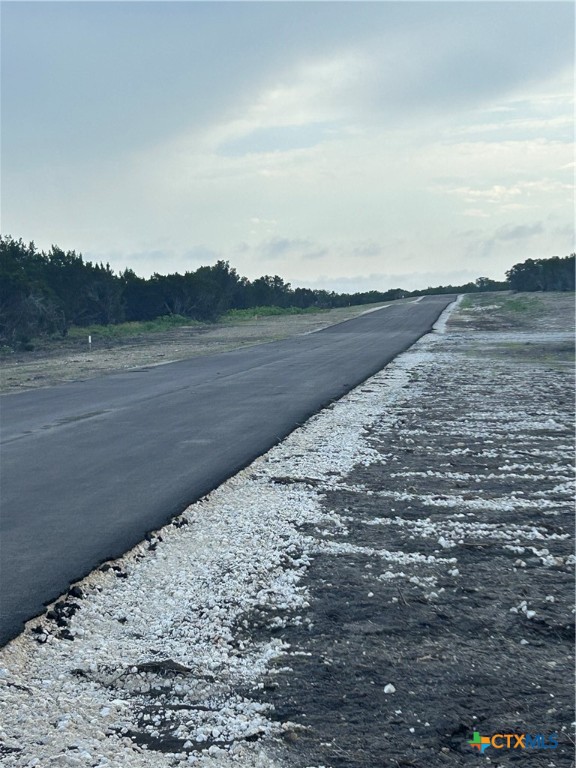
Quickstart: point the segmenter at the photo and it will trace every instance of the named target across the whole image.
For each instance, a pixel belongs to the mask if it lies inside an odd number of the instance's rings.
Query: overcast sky
[[[2,2],[2,231],[46,249],[54,243],[119,270],[129,266],[139,274],[183,272],[224,258],[249,278],[276,273],[293,284],[342,290],[416,288],[489,276],[500,280],[511,265],[529,258],[569,255],[573,249],[573,172],[574,4],[568,2]]]

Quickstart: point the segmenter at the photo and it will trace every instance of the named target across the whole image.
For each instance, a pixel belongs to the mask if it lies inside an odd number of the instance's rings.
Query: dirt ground
[[[168,331],[144,333],[114,340],[94,336],[89,350],[87,338],[83,340],[67,338],[33,352],[15,352],[3,355],[0,366],[0,393],[16,392],[48,386],[67,381],[86,379],[132,368],[164,364],[201,355],[214,354],[256,344],[265,343],[319,330],[333,324],[352,318],[381,305],[364,305],[327,310],[320,313],[296,315],[264,316],[248,320],[176,327]]]
[[[370,433],[382,460],[356,469],[322,498],[326,511],[337,514],[346,527],[330,531],[306,530],[310,535],[347,545],[343,554],[318,550],[303,582],[311,594],[310,626],[299,624],[276,632],[291,648],[283,670],[269,676],[261,701],[274,705],[276,718],[297,723],[277,752],[280,763],[294,767],[369,768],[408,766],[430,768],[478,764],[573,767],[574,671],[573,514],[573,297],[540,297],[528,316],[479,302],[455,315],[451,334],[434,350],[435,365],[425,364],[414,374],[405,402]],[[558,749],[487,749],[481,757],[469,744],[475,730],[485,737],[495,734],[558,734]],[[253,616],[253,633],[269,636],[271,616]],[[390,562],[389,552],[422,555],[422,564]],[[426,555],[456,559],[452,565],[427,565]]]

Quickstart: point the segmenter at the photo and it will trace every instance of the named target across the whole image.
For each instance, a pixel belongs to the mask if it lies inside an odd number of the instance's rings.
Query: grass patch
[[[134,321],[111,325],[72,326],[67,333],[70,339],[86,339],[88,335],[102,339],[118,339],[150,333],[164,332],[180,326],[201,326],[205,324],[179,315],[167,315],[147,321]]]
[[[472,313],[478,317],[497,319],[514,323],[535,319],[547,313],[547,306],[544,300],[539,296],[523,294],[499,293],[469,294],[461,301],[460,309],[468,313]]]
[[[501,343],[495,346],[490,347],[490,351],[500,356],[511,357],[519,361],[534,362],[574,362],[575,356],[575,346],[573,341],[568,341],[552,342],[545,344],[527,341],[528,342],[511,342]]]
[[[221,317],[221,322],[234,322],[255,319],[259,317],[263,317],[292,315],[315,314],[326,312],[326,310],[316,307],[302,308],[292,307],[284,308],[272,306],[262,306],[245,309],[234,309],[227,312]]]
[[[524,332],[528,330],[540,332],[570,332],[574,327],[574,293],[568,292],[517,293],[507,292],[494,292],[482,294],[472,294],[465,297],[453,319],[454,327],[473,329],[480,331],[494,331],[503,330]]]
[[[545,308],[542,299],[538,296],[522,294],[498,293],[484,293],[482,294],[470,294],[464,297],[460,306],[461,309],[471,311],[484,309],[500,313],[510,313],[514,315],[532,315],[541,314]]]
[[[134,321],[107,325],[93,324],[85,326],[71,326],[65,337],[59,333],[34,338],[24,345],[16,346],[0,345],[0,359],[8,357],[20,352],[50,353],[59,350],[74,349],[88,343],[88,335],[95,342],[104,342],[105,346],[113,346],[115,342],[121,343],[129,339],[166,332],[178,327],[187,326],[205,327],[206,324],[178,315],[168,315],[147,321]]]
[[[469,310],[478,306],[486,304],[487,302],[481,299],[485,299],[485,295],[480,296],[475,294],[466,294],[460,303],[459,308],[461,310]]]
[[[519,296],[507,298],[503,303],[502,309],[505,311],[520,314],[540,314],[543,310],[543,304],[538,298],[534,297]]]
[[[535,340],[533,341],[503,342],[471,345],[465,355],[470,357],[486,359],[505,359],[520,364],[542,365],[561,368],[568,366],[573,367],[575,360],[575,344],[573,340],[563,340],[544,343]]]

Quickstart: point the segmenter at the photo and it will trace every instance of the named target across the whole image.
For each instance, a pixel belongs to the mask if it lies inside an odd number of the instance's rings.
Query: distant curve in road
[[[24,622],[43,611],[46,605],[105,560],[118,557],[162,525],[277,443],[312,415],[374,374],[431,329],[438,317],[456,296],[429,296],[420,301],[389,306],[310,334],[212,356],[198,357],[162,366],[148,367],[0,398],[0,646],[22,632]]]

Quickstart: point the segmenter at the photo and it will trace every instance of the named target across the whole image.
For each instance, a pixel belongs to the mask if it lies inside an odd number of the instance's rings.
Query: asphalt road
[[[420,301],[390,306],[314,333],[251,348],[154,367],[140,369],[0,398],[0,646],[20,633],[25,622],[104,560],[119,556],[174,516],[262,454],[315,412],[371,376],[426,333],[455,296],[429,296]]]

